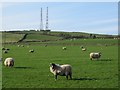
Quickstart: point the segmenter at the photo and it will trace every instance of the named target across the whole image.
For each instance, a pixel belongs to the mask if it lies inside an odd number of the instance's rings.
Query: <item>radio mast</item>
[[[40,20],[40,30],[43,30],[43,22],[42,11],[42,7],[41,9]]]
[[[48,8],[47,6],[46,18],[46,26],[45,30],[48,30]]]

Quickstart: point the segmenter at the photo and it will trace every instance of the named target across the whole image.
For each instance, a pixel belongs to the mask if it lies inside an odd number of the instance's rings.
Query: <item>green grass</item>
[[[25,47],[17,47],[17,45],[6,45],[7,48],[10,48],[10,51],[6,54],[3,53],[3,60],[8,57],[13,57],[15,60],[15,64],[13,68],[6,68],[4,65],[2,69],[3,70],[2,85],[3,88],[117,88],[118,86],[118,53],[117,40],[113,41],[112,39],[110,40],[99,40],[95,39],[97,40],[89,40],[89,42],[82,40],[73,41],[72,43],[74,44],[70,45],[66,44],[67,50],[61,50],[64,45],[60,45],[56,46],[49,45],[46,47],[33,43],[28,47],[26,44]],[[49,63],[51,63],[52,62],[60,64],[70,64],[72,65],[73,75],[73,80],[66,80],[66,78],[61,76],[58,76],[58,80],[56,81],[55,82],[53,74],[49,71]],[[89,58],[89,53],[92,52],[96,52],[94,51],[98,51],[102,53],[102,56],[99,61],[91,61]],[[74,45],[75,42],[77,42],[85,44],[87,48],[87,51],[82,51],[79,45]],[[35,52],[33,53],[29,53],[30,48],[35,50]],[[64,41],[58,43],[67,43],[70,41]],[[107,46],[103,45],[106,43],[111,45],[106,47]],[[95,42],[99,43],[92,46],[91,43],[97,43]]]
[[[52,40],[50,41],[62,39],[62,37],[52,36],[39,34],[38,32],[38,34],[32,33],[33,34],[28,34],[25,40],[23,41],[43,41],[47,40],[45,41]]]
[[[116,45],[117,47],[118,43],[118,40],[110,39],[74,39],[76,40],[72,39],[67,39],[69,40],[60,40],[54,41],[40,42],[36,42],[32,43],[34,42],[29,42],[29,44],[33,44],[44,45],[46,44],[51,45],[63,45],[61,46],[67,45],[72,46],[74,45],[77,46],[75,45],[79,46],[83,46],[81,45],[86,46],[97,46],[95,45],[100,46],[104,46],[108,45],[106,46]]]
[[[7,43],[12,42],[16,42],[20,40],[24,35],[25,34],[21,34],[11,33],[2,33],[2,42],[5,43],[3,42]]]

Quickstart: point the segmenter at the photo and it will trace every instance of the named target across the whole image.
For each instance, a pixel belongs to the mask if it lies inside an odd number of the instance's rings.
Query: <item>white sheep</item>
[[[92,60],[93,59],[97,59],[97,60],[101,57],[101,53],[99,52],[95,52],[97,53],[92,52],[91,54],[90,52],[90,59]]]
[[[71,80],[72,78],[72,69],[71,65],[68,64],[60,65],[52,63],[50,65],[50,72],[54,74],[55,78],[56,79],[57,79],[57,75],[63,76],[67,76],[66,77],[67,80],[69,75]]]
[[[20,47],[20,45],[17,46]]]
[[[33,49],[28,51],[31,53],[35,52],[34,51]]]
[[[86,48],[82,48],[82,51],[86,51]]]
[[[14,66],[14,59],[9,57],[10,58],[6,58],[4,62],[4,65],[8,67],[10,67]]]
[[[66,47],[62,47],[63,51],[64,50],[68,49]]]

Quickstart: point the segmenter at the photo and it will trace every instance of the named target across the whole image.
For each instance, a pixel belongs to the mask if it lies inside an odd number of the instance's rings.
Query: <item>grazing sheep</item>
[[[63,51],[64,50],[68,49],[66,47],[62,47]]]
[[[82,48],[82,51],[86,51],[86,48]]]
[[[17,46],[20,47],[20,45]]]
[[[6,67],[10,67],[14,66],[14,59],[12,58],[6,58],[4,62],[4,64]]]
[[[60,65],[52,63],[50,65],[50,72],[54,74],[55,78],[56,79],[57,79],[57,75],[63,76],[67,76],[66,77],[67,80],[69,75],[71,80],[72,78],[72,69],[71,65],[68,64]]]
[[[99,52],[95,53],[90,53],[90,59],[92,60],[93,59],[97,59],[97,60],[101,57],[101,53]]]
[[[31,53],[35,52],[34,51],[33,49],[28,51]]]

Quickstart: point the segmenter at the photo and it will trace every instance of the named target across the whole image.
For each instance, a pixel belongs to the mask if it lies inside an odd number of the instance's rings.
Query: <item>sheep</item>
[[[34,51],[33,49],[28,51],[31,53],[35,52]]]
[[[52,63],[50,65],[50,72],[54,74],[55,78],[56,81],[57,79],[57,75],[63,76],[67,76],[66,77],[67,80],[69,75],[71,80],[72,78],[72,69],[71,65],[68,64],[60,65]]]
[[[20,47],[20,45],[17,46]]]
[[[10,57],[8,58],[6,58],[4,62],[4,64],[6,67],[10,67],[14,66],[14,59]]]
[[[66,47],[62,47],[63,51],[64,50],[68,49]]]
[[[90,54],[90,59],[92,60],[93,59],[97,59],[97,60],[101,57],[101,53],[100,52],[94,53],[95,52],[91,53]]]
[[[82,51],[86,51],[86,48],[82,48]]]

